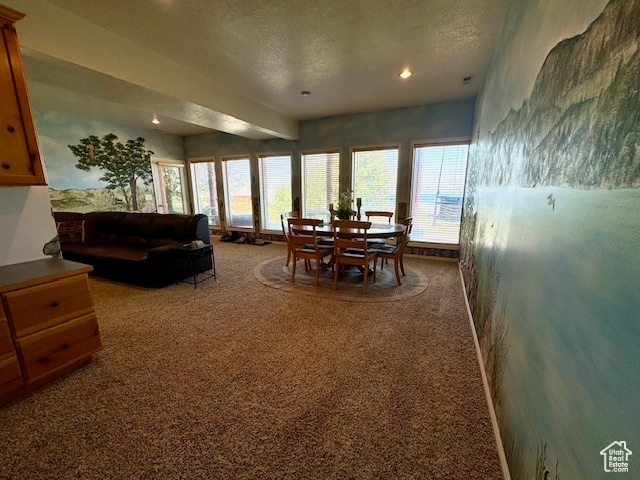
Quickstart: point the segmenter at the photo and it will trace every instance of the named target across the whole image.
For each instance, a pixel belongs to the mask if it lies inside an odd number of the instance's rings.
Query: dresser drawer
[[[101,344],[97,322],[95,314],[90,314],[16,340],[18,351],[21,357],[27,382],[32,382],[58,369],[85,358],[101,349]]]
[[[24,385],[24,381],[22,375],[20,366],[17,355],[13,355],[13,356],[0,360],[0,396],[17,389]]]
[[[15,351],[9,327],[6,318],[2,318],[2,308],[0,305],[0,362],[7,357],[15,355]]]
[[[37,331],[63,322],[67,320],[93,311],[93,305],[86,274],[84,274],[6,293],[3,296],[7,313],[11,320],[14,334],[16,339],[23,337]]]

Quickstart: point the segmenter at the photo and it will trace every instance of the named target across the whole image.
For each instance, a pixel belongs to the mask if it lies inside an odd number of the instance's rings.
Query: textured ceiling
[[[220,83],[248,98],[296,120],[438,102],[473,97],[477,92],[505,17],[508,0],[235,0],[126,0],[48,0],[53,4],[83,19]],[[407,66],[415,73],[407,80],[400,79],[398,73]],[[462,85],[461,78],[467,75],[475,76],[470,85]],[[300,90],[312,91],[311,97],[300,96]]]

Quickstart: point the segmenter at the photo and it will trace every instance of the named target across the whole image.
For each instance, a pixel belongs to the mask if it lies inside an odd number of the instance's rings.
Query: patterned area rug
[[[318,287],[314,287],[315,275],[315,266],[312,261],[312,268],[309,272],[305,271],[303,262],[299,260],[296,272],[295,283],[290,283],[292,263],[285,267],[286,258],[276,258],[264,261],[255,267],[253,273],[256,279],[265,285],[278,289],[310,296],[322,297],[354,302],[386,302],[402,300],[419,294],[425,291],[429,282],[427,277],[405,265],[406,276],[401,277],[402,285],[398,287],[392,263],[385,265],[383,271],[378,267],[376,280],[373,284],[371,273],[368,279],[366,294],[362,295],[362,288],[363,274],[357,270],[353,272],[348,272],[339,277],[337,290],[333,290],[333,273],[330,269],[321,271]]]

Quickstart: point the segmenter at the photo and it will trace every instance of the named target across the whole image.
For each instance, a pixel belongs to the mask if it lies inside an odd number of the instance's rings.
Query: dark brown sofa
[[[66,259],[93,265],[95,274],[139,285],[160,287],[175,283],[177,276],[184,277],[190,274],[190,267],[183,259],[175,258],[170,248],[201,239],[206,245],[210,243],[207,215],[184,215],[145,213],[111,212],[76,213],[72,212],[54,212],[63,256]],[[197,260],[197,268],[199,272],[212,268],[211,257],[204,257]]]

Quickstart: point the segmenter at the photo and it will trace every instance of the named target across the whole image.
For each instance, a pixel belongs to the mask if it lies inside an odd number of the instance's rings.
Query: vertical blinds
[[[332,152],[302,154],[302,216],[306,218],[316,218],[325,221],[329,220],[328,204],[336,204],[339,192],[339,171],[340,155],[338,151]]]
[[[226,194],[226,203],[227,225],[231,227],[253,228],[251,197],[251,186],[250,163],[249,158],[236,158],[234,159],[224,159],[223,166],[224,183]]]
[[[204,214],[208,216],[209,225],[214,226],[220,226],[220,221],[218,207],[218,198],[216,184],[215,163],[212,161],[205,162],[191,163],[191,168],[195,209],[196,213]]]
[[[399,148],[380,148],[382,149],[353,150],[353,174],[354,210],[356,210],[356,198],[362,198],[362,206],[361,211],[364,219],[364,211],[386,211],[393,212],[395,220],[396,199],[397,179]]]
[[[436,146],[422,145],[415,146],[414,151],[411,208],[411,214],[413,222],[412,240],[434,243],[453,244],[458,244],[465,183],[468,151],[468,144]]]
[[[291,156],[259,156],[261,209],[262,229],[267,230],[281,230],[280,214],[291,210],[292,201],[291,178]]]

